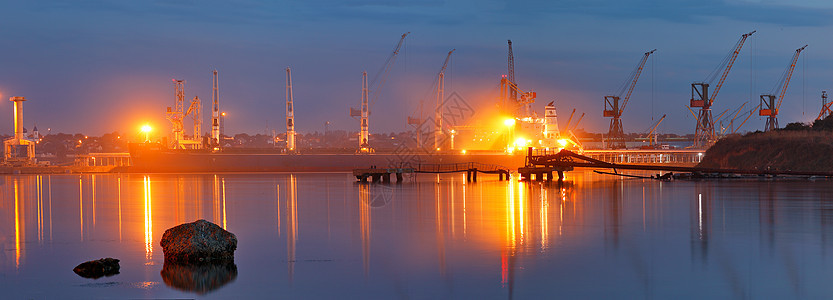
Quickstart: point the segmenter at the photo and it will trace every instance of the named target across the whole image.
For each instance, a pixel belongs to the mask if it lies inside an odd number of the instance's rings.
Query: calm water
[[[0,176],[0,283],[4,298],[367,298],[492,298],[573,298],[833,298],[833,186],[830,181],[759,181],[659,182],[617,178],[574,171],[563,185],[498,181],[496,176],[482,175],[477,183],[466,184],[464,175],[423,175],[399,185],[359,184],[348,174],[260,174]],[[234,265],[202,268],[166,268],[159,241],[166,228],[204,218],[236,234],[239,242]],[[80,278],[71,269],[82,261],[112,256],[121,260],[121,274],[97,279]]]

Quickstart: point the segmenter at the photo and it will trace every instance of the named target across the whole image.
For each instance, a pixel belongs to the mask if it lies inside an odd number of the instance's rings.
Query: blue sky
[[[378,0],[318,1],[46,1],[0,1],[4,17],[0,18],[0,96],[0,133],[12,132],[10,96],[25,96],[26,128],[36,123],[41,130],[98,135],[116,130],[129,135],[147,121],[168,131],[163,111],[174,102],[173,78],[186,80],[186,98],[202,97],[208,116],[212,69],[220,71],[221,106],[228,114],[226,132],[264,133],[267,128],[282,130],[285,68],[292,67],[296,105],[296,129],[301,132],[322,131],[325,120],[335,129],[357,130],[359,123],[348,116],[349,107],[358,107],[362,70],[375,74],[403,32],[411,32],[378,101],[372,105],[371,132],[407,131],[406,117],[416,111],[422,99],[428,106],[432,81],[449,49],[456,49],[447,76],[446,90],[458,92],[479,112],[494,106],[500,75],[506,73],[506,39],[514,40],[516,80],[521,88],[538,92],[537,111],[554,99],[562,116],[574,108],[587,114],[581,125],[590,132],[606,132],[609,120],[601,117],[603,95],[615,92],[646,50],[658,49],[649,61],[622,119],[627,132],[646,130],[655,116],[669,115],[659,130],[668,133],[693,133],[695,122],[686,108],[691,82],[704,80],[744,32],[758,30],[747,42],[714,106],[715,114],[749,100],[772,90],[796,48],[809,43],[799,62],[781,109],[780,123],[813,120],[819,111],[821,91],[831,87],[833,43],[828,38],[833,28],[833,1],[678,0],[444,1],[431,0],[399,2]],[[754,116],[743,129],[762,129],[764,119]]]

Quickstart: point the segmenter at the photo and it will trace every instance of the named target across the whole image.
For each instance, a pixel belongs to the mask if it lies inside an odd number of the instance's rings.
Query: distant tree
[[[799,122],[788,123],[783,129],[780,130],[787,131],[802,131],[809,130],[810,126],[806,124]]]
[[[812,129],[816,131],[833,131],[833,115],[830,115],[825,118],[814,121],[812,125]]]

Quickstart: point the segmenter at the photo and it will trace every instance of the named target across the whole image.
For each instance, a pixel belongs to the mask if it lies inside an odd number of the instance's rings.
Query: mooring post
[[[557,170],[558,176],[558,181],[563,181],[564,177],[564,172],[559,170],[558,172]]]
[[[396,178],[397,182],[399,182],[403,181],[403,177],[402,172],[396,172]]]
[[[547,174],[547,178],[546,178],[548,182],[553,180],[553,173],[552,171],[548,171]]]
[[[360,177],[360,181],[363,183],[367,183],[367,181],[368,175],[366,174],[362,174]]]
[[[387,172],[382,175],[382,182],[385,183],[389,183],[391,179],[391,173]]]
[[[472,181],[475,182],[477,181],[477,170],[475,167],[472,172]]]

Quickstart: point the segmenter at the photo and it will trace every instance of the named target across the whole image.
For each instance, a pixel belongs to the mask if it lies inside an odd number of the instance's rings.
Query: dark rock
[[[119,264],[119,259],[109,258],[102,258],[102,259],[84,262],[75,267],[73,271],[81,277],[97,279],[103,276],[111,276],[119,274],[120,265]]]
[[[165,261],[161,274],[164,282],[169,286],[185,291],[194,292],[202,294],[215,290],[233,281],[237,275],[237,266],[231,261],[220,261],[204,263],[190,263],[182,264],[173,262]]]
[[[187,223],[176,226],[165,231],[160,242],[163,249],[165,262],[188,263],[218,261],[233,261],[235,251],[237,244],[237,240],[235,235],[210,222],[201,219],[191,223]]]

